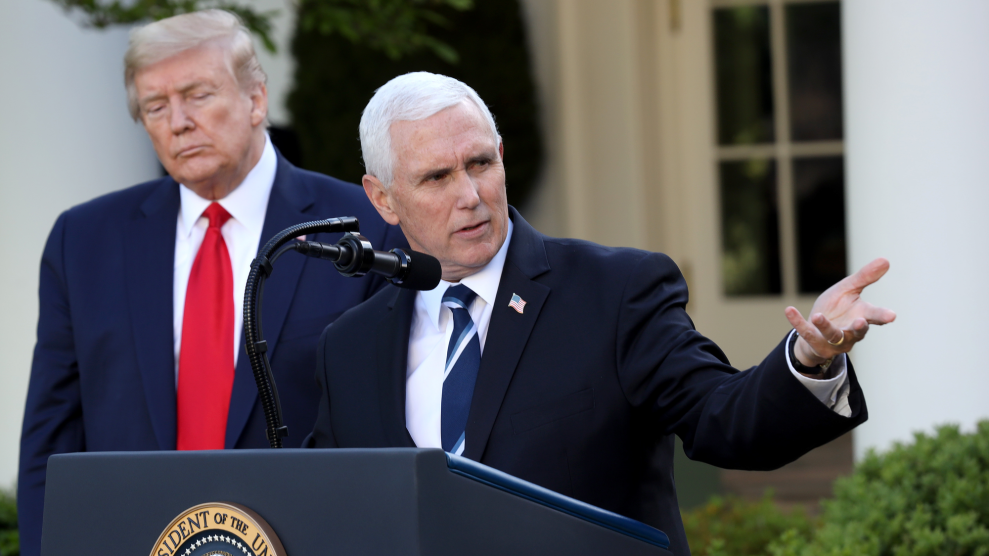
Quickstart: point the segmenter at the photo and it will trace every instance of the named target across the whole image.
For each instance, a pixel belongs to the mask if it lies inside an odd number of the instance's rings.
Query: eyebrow
[[[211,86],[210,84],[204,81],[193,81],[178,88],[177,91],[181,94],[186,93],[195,88],[205,86]],[[138,104],[143,105],[149,102],[166,97],[167,95],[163,93],[156,93],[140,99]]]
[[[471,164],[481,162],[489,162],[495,159],[491,154],[480,154],[469,158],[466,162],[468,166]]]
[[[432,169],[422,172],[419,176],[417,183],[420,183],[432,177],[440,175],[452,173],[455,167],[444,167]]]

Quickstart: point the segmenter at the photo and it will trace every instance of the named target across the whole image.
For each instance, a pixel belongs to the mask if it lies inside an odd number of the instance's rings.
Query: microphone
[[[437,286],[441,278],[442,271],[439,261],[428,254],[395,248],[388,252],[375,251],[365,237],[356,233],[346,233],[337,244],[332,245],[314,241],[301,241],[292,245],[295,250],[308,256],[331,261],[342,275],[350,277],[358,277],[370,272],[382,275],[394,285],[404,288],[416,290],[431,290]]]

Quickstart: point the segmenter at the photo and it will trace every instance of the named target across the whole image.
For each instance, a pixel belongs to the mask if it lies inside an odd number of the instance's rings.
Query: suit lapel
[[[174,251],[180,200],[178,186],[171,178],[164,178],[140,207],[123,238],[127,296],[138,362],[153,428],[160,450],[174,450],[176,446],[176,382],[174,354],[173,302]]]
[[[495,301],[470,410],[466,432],[465,458],[480,461],[512,378],[528,339],[551,289],[533,279],[550,269],[542,240],[538,233],[521,218],[514,208],[510,208],[514,229]],[[521,314],[508,305],[515,293],[527,302]]]
[[[293,225],[318,218],[306,212],[314,204],[311,191],[292,177],[296,169],[279,154],[275,178],[266,211],[259,249],[279,232]],[[261,309],[263,333],[269,347],[268,352],[269,359],[273,359],[277,352],[278,340],[294,296],[298,280],[306,263],[307,257],[287,255],[278,260],[270,278],[266,279],[263,304]],[[236,446],[255,404],[258,392],[244,343],[245,334],[241,333],[241,346],[235,373],[235,378],[228,416],[225,447],[232,448]],[[279,377],[278,368],[272,368],[276,382]],[[302,434],[306,431],[289,431],[294,435]]]
[[[410,328],[416,296],[416,291],[393,288],[397,291],[389,306],[389,310],[379,327],[377,356],[378,382],[378,390],[382,393],[381,406],[381,418],[387,443],[391,447],[416,447],[408,431],[405,414],[408,347],[410,335]]]

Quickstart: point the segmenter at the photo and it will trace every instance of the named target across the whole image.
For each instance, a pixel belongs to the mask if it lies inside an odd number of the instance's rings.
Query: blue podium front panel
[[[179,515],[197,505],[218,502],[237,504],[254,512],[270,525],[288,555],[410,555],[414,556],[587,554],[670,555],[663,532],[546,490],[462,458],[449,457],[440,450],[378,449],[374,450],[282,450],[178,452],[86,453],[53,456],[49,461],[42,548],[43,556],[118,553],[149,555],[160,536]]]
[[[466,458],[447,453],[447,463],[452,472],[531,501],[620,533],[664,549],[669,549],[670,541],[665,533],[641,522],[596,507],[533,484]]]

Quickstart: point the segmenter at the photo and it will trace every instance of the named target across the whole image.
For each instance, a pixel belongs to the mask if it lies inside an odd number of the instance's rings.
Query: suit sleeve
[[[317,419],[313,430],[302,443],[303,448],[334,448],[338,447],[332,428],[330,406],[325,354],[325,345],[327,333],[332,324],[323,331],[320,339],[317,352],[316,379],[319,388],[320,396]]]
[[[726,468],[761,470],[775,469],[794,460],[810,450],[839,436],[865,420],[867,415],[864,399],[849,365],[852,393],[849,398],[852,411],[849,417],[840,416],[821,403],[789,371],[785,357],[785,341],[776,346],[759,365],[743,372],[733,368],[724,354],[714,343],[696,331],[685,310],[688,297],[685,281],[673,261],[664,255],[651,253],[643,257],[629,275],[622,296],[616,342],[620,380],[628,401],[665,434],[675,433],[683,440],[685,452],[690,458]]]
[[[36,345],[33,358],[21,437],[17,502],[22,556],[34,556],[40,553],[40,547],[47,460],[51,454],[83,451],[85,446],[78,367],[71,317],[71,310],[65,276],[63,243],[66,232],[66,214],[59,217],[49,237],[42,256],[39,292],[39,316]]]

